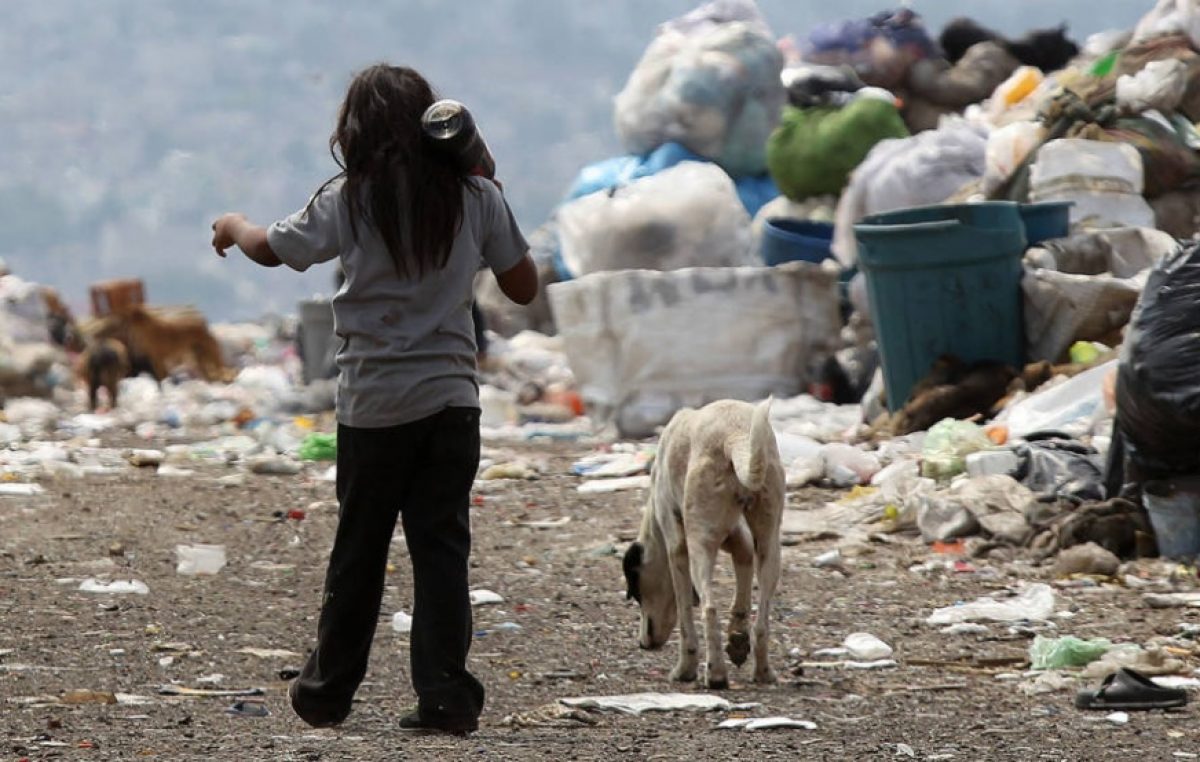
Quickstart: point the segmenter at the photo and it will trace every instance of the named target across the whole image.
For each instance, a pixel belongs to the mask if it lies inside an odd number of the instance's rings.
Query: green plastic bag
[[[980,427],[970,421],[961,421],[947,418],[929,429],[924,442],[922,454],[922,475],[928,478],[947,480],[966,471],[965,457],[969,454],[990,448],[993,444]]]
[[[306,461],[327,461],[336,459],[337,447],[336,434],[316,433],[311,433],[302,442],[299,449],[299,457]]]
[[[1085,666],[1099,659],[1112,648],[1111,642],[1102,638],[1084,640],[1071,636],[1056,638],[1047,638],[1038,634],[1029,649],[1032,670],[1058,669]]]
[[[783,194],[795,202],[816,196],[839,194],[847,184],[849,176],[878,142],[890,138],[905,138],[910,134],[894,104],[874,97],[861,97],[842,107],[785,108],[780,126],[773,132],[767,143],[767,163],[770,174]]]

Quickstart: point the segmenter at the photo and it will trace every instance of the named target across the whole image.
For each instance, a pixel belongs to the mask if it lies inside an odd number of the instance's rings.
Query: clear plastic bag
[[[634,181],[607,194],[599,193],[584,196],[559,208],[558,219],[562,261],[574,276],[625,269],[673,270],[685,267],[754,265],[761,263],[750,249],[750,218],[737,193],[732,179],[716,165],[697,162],[683,162],[657,174]]]

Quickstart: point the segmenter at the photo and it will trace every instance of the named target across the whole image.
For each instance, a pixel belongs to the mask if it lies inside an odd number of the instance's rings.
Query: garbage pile
[[[1165,531],[1165,515],[1194,514],[1193,413],[1183,361],[1189,321],[1179,314],[1190,290],[1190,239],[1200,227],[1199,38],[1193,3],[1160,2],[1133,30],[1106,32],[1076,44],[1065,25],[1010,38],[963,17],[935,33],[909,8],[819,26],[779,41],[752,0],[720,0],[659,26],[613,107],[616,130],[630,154],[585,166],[537,238],[538,263],[551,282],[535,319],[567,359],[578,402],[598,431],[626,438],[650,437],[678,410],[724,397],[777,400],[776,429],[792,488],[811,485],[851,491],[848,498],[794,522],[805,531],[853,531],[862,526],[919,534],[927,543],[971,539],[974,552],[1005,545],[1042,558],[1091,542],[1124,559],[1155,552],[1154,533]],[[511,336],[535,323],[480,293],[490,324]],[[490,396],[494,421],[517,424],[519,391]]]

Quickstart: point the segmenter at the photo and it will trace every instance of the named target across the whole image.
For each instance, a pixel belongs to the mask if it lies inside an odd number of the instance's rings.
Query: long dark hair
[[[463,217],[463,187],[470,187],[466,176],[455,164],[425,141],[420,118],[436,98],[431,85],[413,68],[376,64],[357,74],[349,86],[330,143],[330,152],[343,171],[330,181],[345,177],[341,193],[348,210],[354,239],[359,240],[358,224],[366,220],[380,236],[400,277],[419,277],[445,266]]]

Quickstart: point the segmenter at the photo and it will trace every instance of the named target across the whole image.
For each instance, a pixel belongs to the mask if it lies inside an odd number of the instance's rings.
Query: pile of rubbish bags
[[[777,429],[792,486],[814,483],[857,490],[862,514],[942,540],[969,535],[1014,545],[1049,549],[1087,536],[1125,557],[1155,534],[1145,503],[1188,501],[1185,477],[1200,471],[1187,457],[1195,423],[1182,361],[1188,319],[1175,315],[1187,292],[1191,239],[1200,229],[1200,3],[1162,0],[1132,30],[1113,30],[1074,42],[1065,24],[1009,38],[965,17],[933,31],[908,7],[825,24],[779,39],[752,0],[717,0],[658,26],[614,105],[615,132],[629,153],[585,166],[535,240],[539,267],[551,282],[534,319],[479,292],[491,325],[508,337],[527,327],[558,335],[579,399],[595,426],[625,437],[649,437],[679,409],[723,397],[787,401],[795,417]],[[863,243],[863,224],[914,236],[954,229],[955,235],[899,247],[890,261]],[[887,394],[898,358],[919,344],[924,373],[903,396]],[[1004,205],[1021,211],[999,265],[969,270],[994,243]],[[988,344],[1001,323],[1009,333],[1003,351]],[[887,267],[927,273],[897,281]],[[991,203],[993,216],[960,211]],[[978,317],[979,304],[1008,314]],[[888,288],[887,314],[874,314]]]

